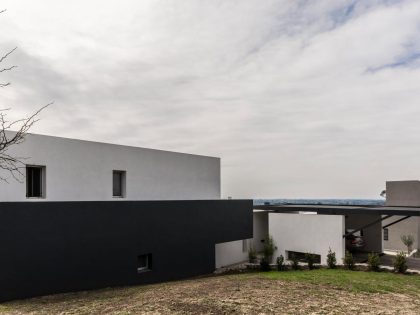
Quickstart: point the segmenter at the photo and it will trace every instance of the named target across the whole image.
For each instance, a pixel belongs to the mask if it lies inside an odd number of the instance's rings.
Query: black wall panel
[[[177,279],[210,273],[215,269],[215,243],[252,238],[252,200],[202,200],[198,201],[121,201],[65,202],[0,202],[0,301],[54,293],[98,288],[102,287],[157,282]],[[144,254],[152,254],[152,271],[137,273],[137,257]]]

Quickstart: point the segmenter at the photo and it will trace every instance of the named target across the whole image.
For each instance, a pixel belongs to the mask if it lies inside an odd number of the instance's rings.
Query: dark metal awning
[[[280,213],[294,213],[303,211],[306,212],[315,212],[319,214],[332,215],[366,214],[364,215],[374,214],[378,215],[415,216],[420,216],[420,207],[402,207],[380,206],[358,206],[336,205],[322,205],[294,204],[292,205],[289,204],[285,205],[254,205],[253,208],[259,210],[263,210]]]

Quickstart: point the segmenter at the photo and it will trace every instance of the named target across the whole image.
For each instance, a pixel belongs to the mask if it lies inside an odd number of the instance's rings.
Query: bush
[[[249,262],[252,263],[256,262],[257,256],[256,250],[251,246],[248,251],[248,254]]]
[[[300,268],[297,257],[294,255],[292,255],[291,258],[292,263],[291,266],[293,270],[299,270]]]
[[[270,271],[271,269],[269,262],[265,259],[265,257],[261,259],[260,264],[260,270],[263,271]]]
[[[327,262],[328,268],[333,269],[335,269],[337,264],[336,255],[334,251],[333,253],[330,247],[327,256]]]
[[[343,259],[343,263],[345,267],[349,270],[354,270],[355,266],[353,255],[350,252],[346,251],[345,256]]]
[[[310,253],[305,253],[305,258],[308,265],[308,269],[311,270],[313,270],[314,269],[315,255]]]
[[[407,269],[407,261],[406,256],[404,252],[400,252],[395,256],[394,265],[394,271],[400,273],[405,273]]]
[[[286,267],[284,263],[284,259],[283,255],[279,255],[281,256],[277,257],[276,261],[277,265],[277,270],[279,271],[283,271],[287,268]]]
[[[274,252],[278,249],[277,248],[273,239],[272,236],[268,235],[264,241],[264,247],[263,251],[264,255],[264,259],[269,263],[271,263]]]
[[[375,253],[372,253],[368,255],[368,270],[373,271],[378,271],[380,270],[379,266],[380,264],[380,260],[379,255]]]

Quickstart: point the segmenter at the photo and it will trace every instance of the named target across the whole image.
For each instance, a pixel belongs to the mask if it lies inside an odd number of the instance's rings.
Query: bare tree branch
[[[22,162],[27,158],[10,155],[8,151],[10,148],[23,142],[28,132],[39,119],[39,115],[42,111],[53,103],[49,103],[39,109],[31,115],[22,119],[11,121],[7,121],[7,114],[10,109],[0,109],[0,169],[8,172],[15,180],[20,181],[23,175],[22,170],[26,165]],[[7,181],[7,177],[0,175],[0,180]],[[13,132],[7,132],[9,131],[15,131]]]
[[[10,108],[0,109],[0,171],[6,171],[11,177],[20,182],[22,177],[24,177],[22,170],[26,165],[22,162],[27,158],[12,155],[7,152],[10,148],[23,142],[28,132],[39,119],[39,114],[46,108],[53,103],[49,103],[39,109],[31,115],[25,118],[11,121],[7,120],[7,114],[10,110]],[[6,60],[18,47],[15,47],[2,56],[0,58],[0,64]],[[17,67],[13,65],[11,66],[0,67],[0,73],[12,70]],[[5,172],[0,172],[0,181],[8,181],[8,178],[1,174]],[[0,83],[0,88],[9,86],[12,83],[8,82],[6,83]],[[0,14],[6,11],[7,10],[0,10]]]
[[[22,162],[27,158],[13,155],[14,154],[9,154],[8,150],[14,146],[23,142],[28,132],[39,119],[39,114],[46,108],[53,103],[48,104],[43,106],[31,115],[25,118],[11,121],[7,120],[7,114],[10,110],[10,108],[0,109],[0,181],[8,181],[8,177],[4,176],[4,173],[8,174],[17,181],[21,182],[24,175],[22,170],[26,165]],[[17,46],[2,56],[0,56],[0,64],[6,60],[17,48]],[[17,66],[2,66],[0,69],[0,73],[13,70]],[[6,83],[0,83],[0,88],[6,87],[10,85],[10,81]],[[0,14],[6,11],[7,10],[0,10]]]

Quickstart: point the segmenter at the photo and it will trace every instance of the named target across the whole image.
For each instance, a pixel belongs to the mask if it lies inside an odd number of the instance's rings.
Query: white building
[[[110,200],[169,200],[220,199],[220,158],[119,145],[63,138],[33,134],[28,134],[25,141],[18,145],[11,147],[8,153],[13,156],[22,157],[25,164],[22,169],[22,173],[27,176],[20,176],[20,182],[10,178],[9,183],[2,183],[0,187],[0,201],[87,201]],[[7,172],[1,171],[2,177],[11,176]]]

